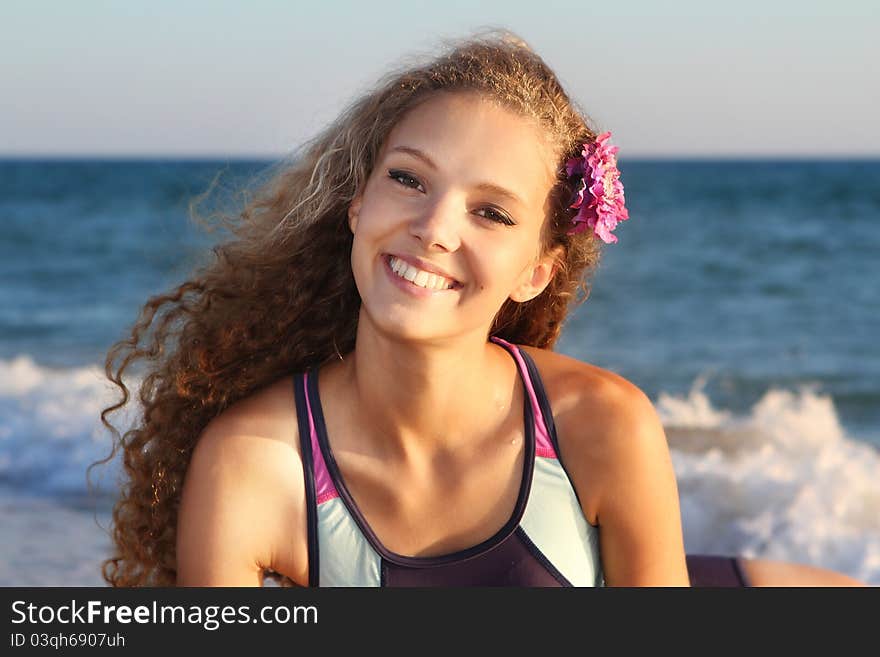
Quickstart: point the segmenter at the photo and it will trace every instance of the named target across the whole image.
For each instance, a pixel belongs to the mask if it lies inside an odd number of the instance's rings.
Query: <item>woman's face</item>
[[[365,187],[349,207],[349,224],[353,234],[352,269],[363,304],[362,311],[375,328],[388,336],[417,340],[442,339],[477,331],[485,335],[504,300],[525,301],[540,294],[552,276],[552,258],[541,258],[540,239],[550,191],[555,179],[555,161],[539,129],[530,121],[472,93],[442,93],[413,108],[391,131]],[[442,277],[427,275],[438,271]]]

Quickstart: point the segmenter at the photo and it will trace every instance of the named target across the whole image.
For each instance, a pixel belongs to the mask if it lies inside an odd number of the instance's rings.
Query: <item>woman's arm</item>
[[[805,564],[775,560],[752,558],[739,558],[740,563],[751,586],[756,587],[866,587],[865,583],[840,572]]]
[[[262,586],[261,547],[253,530],[252,518],[253,508],[253,470],[248,464],[247,438],[231,433],[225,425],[215,422],[201,436],[192,457],[184,482],[177,526],[177,586]]]
[[[177,526],[177,583],[181,586],[262,586],[264,568],[288,572],[293,576],[300,568],[294,547],[305,542],[305,534],[294,529],[305,526],[305,512],[301,470],[289,443],[278,438],[283,429],[290,433],[291,420],[287,415],[273,410],[273,405],[285,409],[291,405],[285,396],[277,394],[244,402],[227,410],[208,425],[197,443],[184,482]],[[286,393],[288,385],[278,389]]]
[[[592,491],[588,501],[581,497],[592,508],[583,510],[588,518],[594,514],[598,523],[602,564],[607,586],[690,586],[686,565],[677,486],[665,433],[652,403],[637,386],[612,373],[601,370],[602,376],[591,370],[582,381],[580,402],[577,406],[578,421],[566,425],[581,428],[580,435],[572,434],[566,444],[570,446],[571,456],[563,455],[565,463],[577,485]]]

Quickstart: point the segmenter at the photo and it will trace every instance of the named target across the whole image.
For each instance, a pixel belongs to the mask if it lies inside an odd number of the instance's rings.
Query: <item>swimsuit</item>
[[[706,555],[690,554],[686,557],[691,586],[696,587],[751,587],[752,585],[743,568],[739,558],[717,555]]]
[[[541,378],[531,357],[526,352],[498,337],[489,338],[512,355],[524,387],[524,460],[518,496],[510,518],[494,535],[474,546],[434,557],[403,556],[386,548],[371,529],[347,488],[330,446],[318,391],[318,368],[314,367],[293,376],[307,503],[309,586],[418,587],[509,586],[604,586],[598,539],[599,528],[585,520],[575,489],[561,461],[553,418]],[[729,573],[718,565],[732,561],[724,557],[687,557],[700,567],[705,586],[730,586]]]

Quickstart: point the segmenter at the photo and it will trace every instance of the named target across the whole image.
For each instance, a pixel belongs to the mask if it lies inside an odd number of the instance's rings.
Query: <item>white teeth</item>
[[[403,260],[394,257],[390,257],[390,267],[396,274],[417,285],[426,289],[441,290],[445,290],[450,288],[454,285],[452,281],[432,273],[421,270],[411,266]]]
[[[419,271],[415,278],[411,281],[421,287],[429,287],[425,284],[427,284],[430,274],[425,271]]]

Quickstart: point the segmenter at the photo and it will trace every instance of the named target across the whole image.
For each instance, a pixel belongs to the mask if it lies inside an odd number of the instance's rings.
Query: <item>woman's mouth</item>
[[[463,286],[455,280],[422,270],[395,256],[386,254],[383,258],[385,270],[397,286],[419,296],[432,296],[436,294],[453,291]]]

